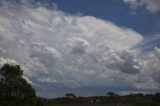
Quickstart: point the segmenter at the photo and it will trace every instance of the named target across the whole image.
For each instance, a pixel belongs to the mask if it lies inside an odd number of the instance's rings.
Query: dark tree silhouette
[[[65,94],[65,97],[70,98],[75,98],[76,96],[76,95],[72,93],[69,93]]]
[[[107,96],[113,96],[116,95],[112,92],[109,92],[108,91]]]
[[[0,70],[0,104],[6,106],[12,105],[12,106],[16,105],[17,106],[35,106],[36,104],[36,96],[35,91],[30,84],[28,84],[26,80],[22,77],[23,73],[23,70],[21,70],[20,65],[15,65],[4,64],[4,65]]]

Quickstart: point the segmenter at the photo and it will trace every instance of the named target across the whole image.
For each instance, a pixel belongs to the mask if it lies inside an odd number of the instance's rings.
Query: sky
[[[107,92],[112,91],[122,95],[130,93],[154,93],[160,91],[160,0],[0,0],[0,68],[4,63],[19,64],[24,71],[24,77],[35,89],[38,96],[50,98],[63,96],[67,93],[72,92],[79,96],[106,95]]]

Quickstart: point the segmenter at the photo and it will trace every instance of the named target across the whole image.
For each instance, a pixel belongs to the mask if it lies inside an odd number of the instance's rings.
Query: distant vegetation
[[[153,95],[151,94],[145,94],[147,95],[139,94],[131,94],[123,96],[118,95],[113,93],[113,92],[111,92],[109,93],[105,96],[101,96],[85,97],[67,97],[69,96],[59,98],[47,99],[45,99],[41,98],[41,99],[46,105],[47,106],[52,106],[54,104],[110,104],[109,106],[115,105],[118,106],[118,105],[123,106],[123,103],[126,106],[127,106],[127,103],[130,106],[160,106],[160,93],[157,93]],[[110,95],[111,93],[113,94],[111,95]]]
[[[108,92],[106,96],[101,96],[85,97],[77,96],[73,93],[69,93],[65,94],[65,97],[49,99],[38,97],[36,95],[35,91],[29,83],[22,77],[23,73],[19,65],[15,65],[4,64],[4,65],[0,70],[0,106],[53,106],[59,104],[74,104],[79,106],[78,104],[82,104],[81,106],[84,104],[111,104],[107,106],[114,106],[114,105],[118,106],[123,106],[123,104],[130,106],[160,106],[160,93],[152,94],[131,94],[123,96],[121,96],[112,92]]]

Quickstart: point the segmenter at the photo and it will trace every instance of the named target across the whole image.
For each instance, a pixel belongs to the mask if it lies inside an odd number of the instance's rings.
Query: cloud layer
[[[146,9],[153,13],[160,12],[160,0],[123,0],[124,2],[130,4],[131,8],[135,9],[142,6],[145,6]]]
[[[37,94],[41,96],[52,97],[63,96],[67,92],[74,92],[80,95],[101,95],[110,90],[122,92],[133,91],[131,92],[144,91],[155,91],[160,88],[160,82],[159,78],[160,72],[160,48],[155,48],[154,50],[144,54],[138,49],[131,49],[144,40],[142,35],[135,31],[129,28],[125,28],[115,25],[114,23],[90,16],[80,16],[67,14],[57,9],[48,9],[41,5],[35,6],[27,2],[23,2],[22,4],[3,2],[0,8],[0,65],[6,62],[16,64],[20,64],[24,70],[24,75],[31,84],[35,87]]]

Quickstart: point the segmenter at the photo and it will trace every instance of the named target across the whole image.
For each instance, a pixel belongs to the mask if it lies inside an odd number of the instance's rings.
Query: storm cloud
[[[24,77],[33,85],[36,90],[38,95],[42,96],[51,97],[63,96],[67,92],[74,92],[83,95],[93,95],[102,94],[108,90],[113,90],[122,92],[125,91],[144,91],[148,89],[155,91],[160,88],[160,82],[159,78],[160,72],[160,49],[156,48],[152,51],[144,53],[139,49],[133,49],[136,45],[142,42],[145,38],[139,33],[130,28],[126,28],[118,26],[111,22],[107,21],[91,16],[87,16],[71,15],[57,9],[49,9],[42,5],[30,4],[32,3],[24,1],[21,3],[2,2],[0,8],[0,64],[9,63],[20,64],[24,71]]]

